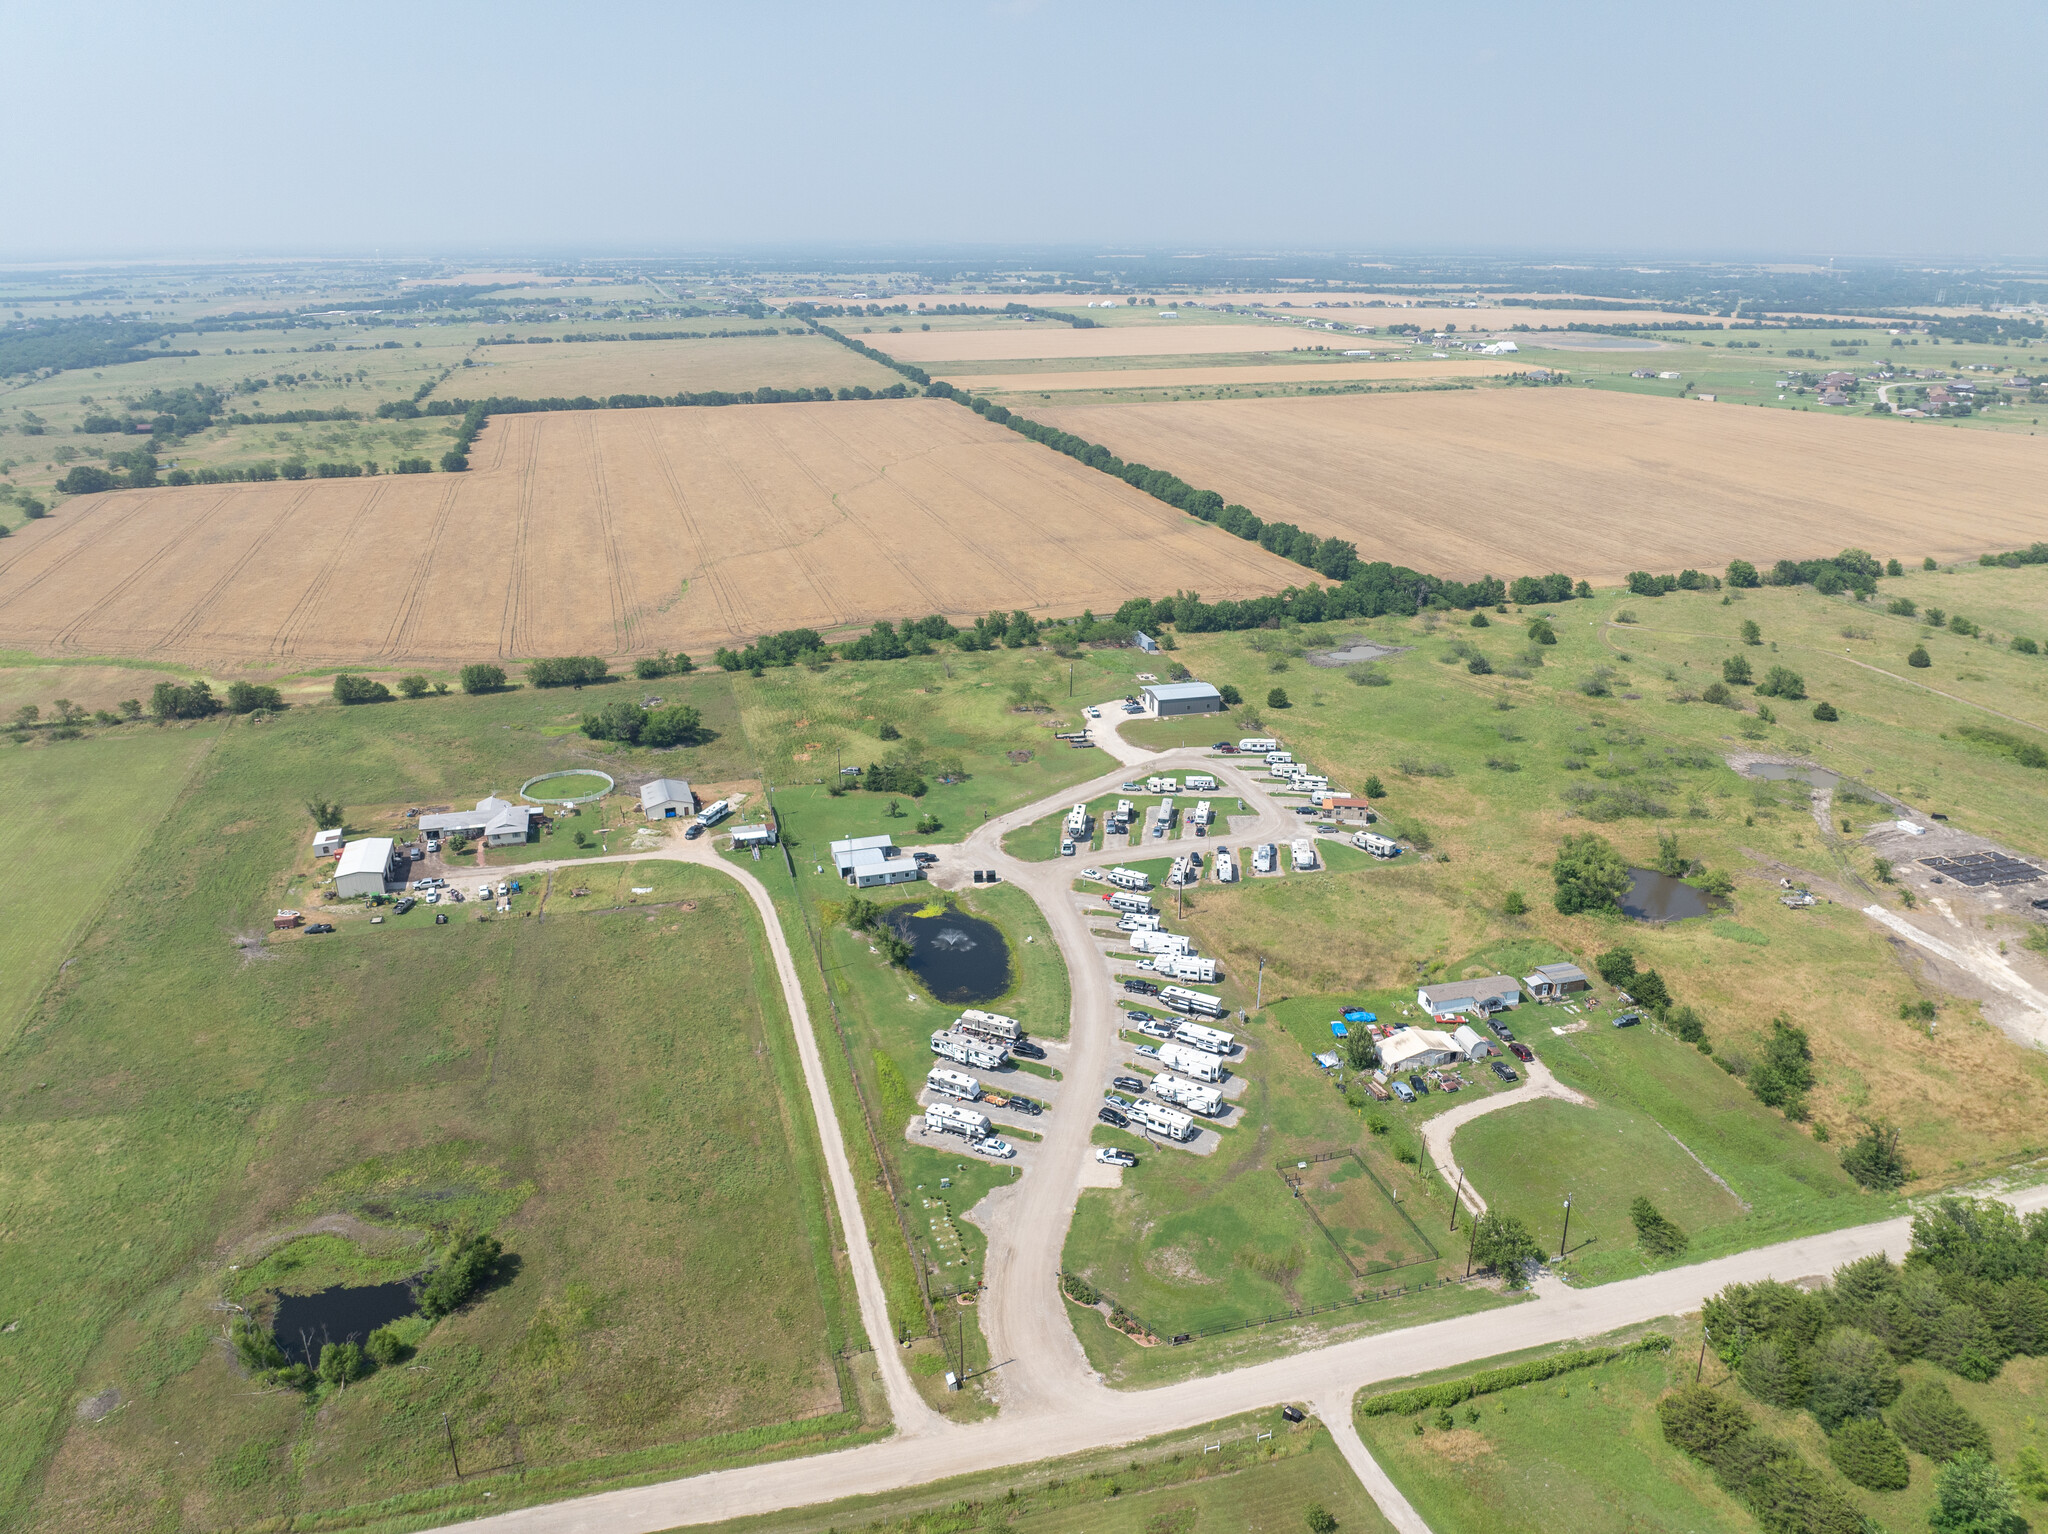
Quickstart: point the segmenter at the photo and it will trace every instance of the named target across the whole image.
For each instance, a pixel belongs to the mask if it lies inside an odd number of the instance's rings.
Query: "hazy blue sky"
[[[0,256],[677,250],[777,244],[1065,243],[1115,248],[1457,249],[1769,254],[2048,254],[2041,136],[2048,121],[2048,6],[1993,0],[1972,4],[1130,4],[1024,0],[907,4],[574,5],[411,3],[27,6],[0,2],[9,145],[0,165]]]

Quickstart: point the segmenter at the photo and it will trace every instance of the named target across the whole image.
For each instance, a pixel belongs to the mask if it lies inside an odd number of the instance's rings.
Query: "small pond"
[[[1697,889],[1677,878],[1650,869],[1630,868],[1631,886],[1621,899],[1621,907],[1624,914],[1636,920],[1657,923],[1709,915],[1713,909],[1706,897]]]
[[[913,946],[908,967],[939,1002],[967,1005],[992,1000],[1010,989],[1011,963],[1006,941],[994,924],[951,910],[932,916],[916,915],[917,906],[901,906],[886,918],[893,929]]]
[[[363,1286],[335,1286],[310,1295],[280,1295],[272,1328],[277,1344],[290,1360],[317,1367],[321,1348],[329,1343],[365,1342],[370,1332],[412,1314],[419,1308],[411,1285],[403,1281]]]
[[[1352,664],[1383,660],[1406,652],[1409,647],[1385,645],[1354,635],[1345,638],[1339,646],[1328,651],[1312,652],[1306,656],[1311,665],[1322,667],[1340,667]]]

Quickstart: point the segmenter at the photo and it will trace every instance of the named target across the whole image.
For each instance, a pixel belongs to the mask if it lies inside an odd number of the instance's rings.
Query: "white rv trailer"
[[[1175,980],[1214,983],[1219,975],[1217,963],[1213,958],[1200,957],[1190,954],[1165,954],[1152,959],[1152,967],[1155,972]]]
[[[1303,837],[1292,840],[1290,851],[1292,867],[1296,871],[1312,870],[1318,866],[1318,859],[1312,838]]]
[[[949,1102],[940,1102],[929,1105],[925,1110],[925,1128],[927,1133],[954,1133],[975,1141],[989,1134],[993,1124],[986,1115]]]
[[[1190,1021],[1181,1023],[1176,1030],[1176,1038],[1180,1042],[1222,1057],[1230,1055],[1236,1047],[1233,1034]]]
[[[1116,911],[1129,914],[1151,914],[1155,909],[1151,900],[1143,895],[1120,891],[1108,897],[1108,904]]]
[[[1214,1083],[1222,1079],[1224,1068],[1218,1057],[1187,1045],[1175,1042],[1166,1042],[1159,1046],[1158,1057],[1162,1067],[1198,1081]]]
[[[968,1074],[943,1067],[934,1067],[927,1075],[926,1086],[932,1092],[970,1102],[978,1100],[982,1094],[979,1081]]]
[[[1007,1043],[1014,1042],[1022,1036],[1023,1030],[1016,1019],[976,1009],[966,1009],[954,1025],[956,1029]]]
[[[1226,884],[1236,882],[1238,877],[1238,871],[1235,859],[1228,848],[1218,850],[1214,868],[1215,877],[1218,882]]]
[[[1105,881],[1124,889],[1142,891],[1151,888],[1149,876],[1142,872],[1119,866],[1109,869]]]
[[[1134,952],[1156,955],[1191,954],[1194,950],[1191,939],[1187,935],[1154,930],[1150,931],[1134,931],[1128,935],[1128,945]]]
[[[1153,913],[1130,913],[1121,916],[1118,922],[1118,930],[1126,932],[1140,932],[1159,931],[1162,926],[1162,917]]]
[[[1218,788],[1218,781],[1214,776],[1206,774],[1188,774],[1184,780],[1186,790],[1190,792],[1215,792]]]
[[[1167,986],[1161,991],[1161,1001],[1174,1010],[1193,1015],[1203,1015],[1215,1018],[1226,1016],[1227,1009],[1219,998],[1178,986]]]
[[[1192,1118],[1187,1114],[1140,1099],[1127,1110],[1129,1118],[1159,1136],[1176,1141],[1186,1141],[1195,1137],[1196,1129]]]
[[[1162,1074],[1153,1078],[1150,1084],[1151,1091],[1162,1100],[1201,1115],[1213,1117],[1223,1112],[1224,1098],[1215,1087],[1202,1085],[1167,1074]]]
[[[930,1046],[935,1054],[978,1069],[991,1070],[1000,1069],[1008,1055],[1001,1045],[968,1033],[941,1030],[930,1035]]]
[[[1278,749],[1278,740],[1268,737],[1247,737],[1238,741],[1238,750],[1242,753],[1261,753]]]

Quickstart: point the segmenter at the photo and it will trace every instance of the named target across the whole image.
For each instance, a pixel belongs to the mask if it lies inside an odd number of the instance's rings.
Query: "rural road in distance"
[[[1000,1361],[998,1418],[964,1427],[941,1418],[918,1397],[896,1350],[862,1215],[821,1067],[816,1030],[768,892],[753,874],[718,857],[706,838],[652,854],[620,854],[573,864],[667,858],[715,867],[746,887],[769,931],[849,1246],[864,1323],[877,1352],[897,1432],[884,1441],[816,1456],[743,1467],[508,1511],[448,1526],[529,1534],[639,1534],[865,1495],[1137,1441],[1284,1402],[1313,1403],[1338,1436],[1341,1448],[1404,1534],[1419,1534],[1421,1524],[1342,1425],[1353,1393],[1366,1385],[1686,1312],[1729,1283],[1820,1274],[1877,1251],[1902,1257],[1911,1233],[1907,1217],[1841,1230],[1581,1291],[1544,1276],[1530,1301],[1366,1337],[1144,1391],[1113,1391],[1088,1364],[1070,1323],[1055,1277],[1092,1140],[1093,1115],[1074,1111],[1052,1115],[1030,1172],[976,1209],[989,1234],[980,1317],[993,1359]],[[1252,810],[1210,845],[1286,839],[1302,825],[1229,759],[1211,760],[1201,748],[1150,753],[1128,744],[1106,720],[1098,733],[1120,768],[984,824],[958,845],[963,866],[994,868],[1038,902],[1066,961],[1073,990],[1066,1072],[1076,1104],[1086,1104],[1091,1082],[1106,1081],[1117,1045],[1115,992],[1074,892],[1075,859],[1024,862],[1000,852],[1003,834],[1113,790],[1139,763],[1154,771],[1191,765],[1229,783]],[[2022,1212],[2048,1206],[2046,1186],[2010,1197]],[[1565,1092],[1538,1091],[1487,1100],[1503,1104]],[[1161,850],[1200,845],[1175,836]]]

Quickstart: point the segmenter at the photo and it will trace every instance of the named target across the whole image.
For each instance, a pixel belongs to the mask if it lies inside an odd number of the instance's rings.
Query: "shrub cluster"
[[[1711,1388],[1691,1384],[1658,1403],[1663,1435],[1674,1447],[1709,1466],[1723,1486],[1755,1514],[1759,1523],[1773,1534],[1866,1534],[1867,1525],[1858,1510],[1788,1445],[1757,1432],[1746,1412]]]
[[[587,738],[660,748],[700,745],[711,737],[703,727],[699,710],[686,704],[651,710],[623,697],[613,701],[598,713],[584,715],[580,728]]]
[[[1672,1345],[1670,1337],[1652,1333],[1624,1346],[1599,1347],[1567,1351],[1515,1365],[1483,1371],[1460,1379],[1362,1398],[1356,1409],[1359,1416],[1404,1415],[1436,1409],[1448,1409],[1473,1398],[1522,1385],[1540,1382],[1571,1372],[1608,1363],[1637,1353],[1668,1351]]]
[[[186,685],[166,681],[157,683],[152,691],[149,706],[150,714],[158,720],[182,718],[204,718],[220,711],[223,703],[213,695],[208,682],[197,680]]]
[[[534,687],[549,688],[565,686],[578,687],[605,682],[610,679],[607,664],[603,658],[588,656],[567,656],[537,659],[528,663],[525,672],[525,680]]]

